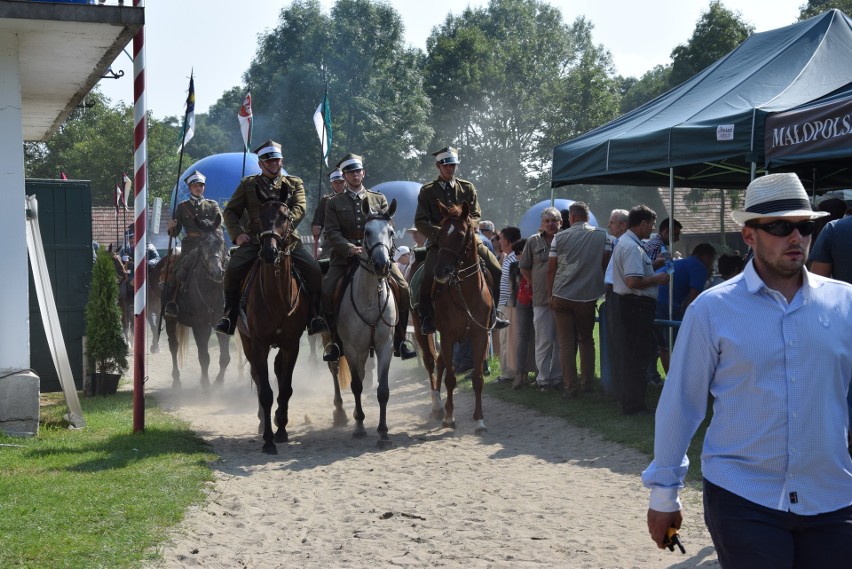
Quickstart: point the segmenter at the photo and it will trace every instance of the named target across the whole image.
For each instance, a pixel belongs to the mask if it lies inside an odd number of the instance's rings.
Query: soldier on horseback
[[[341,280],[349,271],[353,263],[361,253],[366,218],[362,211],[361,202],[366,199],[373,211],[386,211],[389,203],[383,194],[369,190],[363,184],[365,173],[362,156],[347,154],[336,166],[342,171],[346,184],[346,189],[328,199],[325,215],[325,246],[331,247],[331,259],[329,269],[322,284],[322,302],[327,321],[333,331],[337,307],[336,290]],[[409,287],[399,269],[393,263],[390,274],[399,314],[393,341],[395,355],[404,359],[417,357],[413,347],[405,338],[410,306]],[[323,361],[337,361],[341,354],[340,346],[335,342],[336,334],[332,333],[332,341],[326,346]]]
[[[319,203],[315,211],[311,226],[314,238],[318,243],[322,235],[322,231],[325,225],[325,215],[327,202],[332,197],[343,192],[345,185],[343,174],[340,169],[336,169],[330,173],[329,180],[334,193],[324,195],[320,198]],[[318,259],[326,259],[330,257],[331,251],[323,242],[322,249]]]
[[[298,226],[305,214],[306,204],[304,185],[300,178],[283,174],[281,144],[268,139],[254,151],[257,155],[261,173],[243,178],[227,205],[223,215],[228,232],[237,248],[233,251],[224,277],[225,307],[224,314],[215,327],[218,333],[232,335],[237,325],[242,282],[256,259],[260,250],[258,228],[260,207],[265,201],[276,200],[286,203],[293,217],[293,227]],[[311,318],[308,331],[312,334],[328,329],[321,317],[319,290],[322,282],[322,274],[318,263],[299,239],[295,239],[291,253],[292,260],[301,277],[303,286],[310,298]],[[247,214],[248,226],[243,226],[243,213]]]
[[[426,258],[424,262],[422,281],[419,298],[419,311],[422,335],[435,333],[431,293],[438,253],[437,241],[442,217],[438,207],[438,201],[448,207],[468,202],[470,209],[470,217],[474,227],[478,226],[481,214],[477,198],[477,190],[471,182],[455,177],[456,166],[460,163],[457,148],[446,147],[434,153],[439,174],[438,179],[422,187],[419,193],[415,219],[416,228],[428,238]],[[495,306],[499,296],[499,286],[502,270],[494,255],[479,241],[477,247],[478,256],[484,263],[492,279],[491,288]],[[509,322],[497,313],[494,329],[498,330],[508,326]]]
[[[195,170],[184,179],[190,190],[190,198],[180,203],[175,210],[173,219],[168,222],[168,233],[170,237],[177,237],[184,229],[185,235],[182,241],[181,253],[174,267],[167,276],[167,289],[171,295],[164,309],[164,314],[168,317],[177,318],[179,309],[177,302],[179,293],[187,280],[190,262],[201,242],[203,233],[214,230],[222,224],[222,216],[217,202],[203,197],[206,186],[206,178],[200,171]]]

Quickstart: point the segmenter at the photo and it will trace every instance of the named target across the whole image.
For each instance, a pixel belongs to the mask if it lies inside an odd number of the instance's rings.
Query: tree
[[[672,60],[670,87],[677,86],[703,70],[734,49],[754,32],[754,27],[744,22],[739,12],[734,12],[724,7],[719,0],[712,0],[706,12],[702,13],[687,44],[676,45],[671,54]]]
[[[458,16],[449,15],[443,24],[427,39],[427,58],[424,71],[427,92],[433,102],[432,123],[435,127],[434,149],[451,143],[460,146],[464,175],[477,183],[484,212],[492,219],[515,222],[523,209],[549,192],[549,171],[553,146],[617,116],[619,95],[609,52],[591,42],[591,24],[580,18],[571,26],[565,25],[558,10],[540,0],[492,0],[486,8],[468,8]]]
[[[624,94],[621,100],[621,113],[626,113],[638,107],[664,93],[671,88],[671,65],[658,65],[647,72],[638,80],[631,78],[627,78],[634,80],[630,83],[627,83]]]
[[[401,18],[389,5],[373,0],[339,0],[333,7],[330,17],[324,14],[318,0],[297,0],[281,11],[277,27],[260,38],[257,53],[243,79],[252,92],[255,121],[253,140],[275,139],[283,145],[284,165],[288,171],[304,178],[309,196],[309,210],[316,201],[313,183],[318,177],[324,189],[327,169],[320,164],[320,145],[312,118],[327,86],[331,110],[333,141],[328,163],[331,167],[348,151],[364,156],[366,169],[371,180],[380,181],[414,177],[432,132],[428,122],[429,101],[424,91],[420,72],[422,52],[404,47]],[[234,103],[228,114],[217,115],[211,107],[210,121],[223,127],[231,142],[235,133],[239,138],[235,117],[239,102]]]
[[[800,11],[799,20],[804,20],[820,14],[831,9],[839,9],[843,12],[848,15],[852,14],[852,0],[809,0],[806,4],[801,7]]]
[[[28,177],[58,178],[63,171],[71,178],[91,180],[93,205],[105,206],[113,204],[115,184],[120,183],[123,172],[133,178],[133,107],[123,104],[114,105],[95,89],[86,98],[86,104],[75,110],[46,143],[25,143],[26,173]],[[150,197],[160,196],[167,200],[176,178],[178,156],[176,152],[180,129],[174,116],[159,121],[148,114],[148,184]],[[132,208],[132,196],[128,196],[128,205]]]

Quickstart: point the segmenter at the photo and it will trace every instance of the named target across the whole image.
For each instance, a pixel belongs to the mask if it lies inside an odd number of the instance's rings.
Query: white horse
[[[358,258],[359,266],[355,271],[352,280],[343,292],[337,319],[337,328],[343,349],[339,369],[341,384],[345,384],[348,377],[355,400],[354,418],[356,422],[353,436],[359,439],[367,435],[363,424],[365,416],[360,402],[368,355],[376,354],[377,396],[380,407],[380,417],[377,429],[379,435],[378,446],[383,449],[392,446],[386,421],[386,409],[389,398],[389,386],[388,373],[393,351],[393,334],[398,316],[397,307],[388,280],[393,261],[394,239],[394,227],[391,219],[396,209],[396,199],[385,212],[372,211],[365,199],[362,203],[362,210],[366,217],[361,253]]]

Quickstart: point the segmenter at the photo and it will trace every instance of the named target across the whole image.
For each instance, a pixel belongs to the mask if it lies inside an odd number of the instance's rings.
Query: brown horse
[[[309,301],[306,293],[302,291],[292,269],[293,221],[290,211],[284,203],[270,200],[261,206],[259,215],[260,235],[260,258],[256,261],[243,284],[245,303],[245,318],[240,318],[238,325],[244,352],[250,364],[252,378],[257,386],[264,440],[263,453],[277,454],[275,443],[287,442],[288,404],[293,392],[292,377],[299,351],[300,338],[307,325],[309,316]],[[273,400],[273,392],[269,381],[268,354],[272,347],[279,348],[273,365],[278,384],[278,406],[275,413],[275,423],[277,430],[273,435],[271,411]]]
[[[462,205],[448,208],[439,202],[439,210],[443,218],[437,242],[438,250],[432,294],[435,317],[435,326],[441,338],[440,357],[437,363],[437,372],[432,380],[433,400],[435,391],[440,393],[441,376],[445,373],[446,395],[444,426],[455,428],[453,397],[456,381],[452,355],[453,344],[467,338],[471,340],[473,367],[471,374],[475,398],[475,408],[473,417],[477,422],[475,433],[480,434],[486,431],[482,409],[483,366],[488,344],[488,334],[494,324],[494,307],[488,276],[482,265],[477,252],[477,238],[469,214],[469,205],[466,201]]]
[[[436,364],[442,360],[435,341],[435,335],[425,335],[421,333],[418,306],[412,306],[410,312],[415,341],[419,348],[418,355],[420,360],[428,375],[431,388],[432,406],[432,417],[439,420],[444,418],[445,414],[440,395],[440,391],[435,389],[435,385],[440,385],[440,381],[436,377]],[[406,278],[411,286],[415,279],[422,270],[423,261],[415,261]],[[411,300],[416,300],[418,296],[412,287]],[[444,367],[441,363],[440,368],[443,372]]]

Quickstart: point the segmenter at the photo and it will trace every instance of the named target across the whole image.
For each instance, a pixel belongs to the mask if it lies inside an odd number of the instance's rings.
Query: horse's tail
[[[178,364],[182,369],[184,366],[186,356],[188,340],[188,327],[178,323],[176,326],[176,331],[178,342]]]
[[[347,358],[345,356],[341,356],[339,360],[338,375],[338,383],[340,388],[344,390],[349,390],[351,383],[351,373]]]

